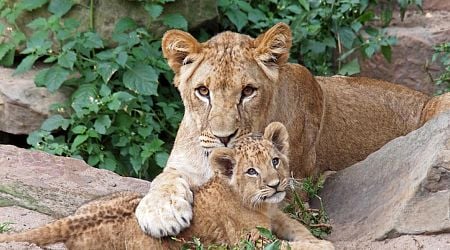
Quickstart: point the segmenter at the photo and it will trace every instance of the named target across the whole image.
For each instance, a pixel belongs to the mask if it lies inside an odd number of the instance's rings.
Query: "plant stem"
[[[94,15],[94,0],[90,0],[90,30],[93,32],[95,32],[95,28]]]

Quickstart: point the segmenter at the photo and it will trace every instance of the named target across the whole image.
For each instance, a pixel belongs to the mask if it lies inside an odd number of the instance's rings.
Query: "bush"
[[[397,42],[393,36],[387,36],[384,29],[377,28],[371,25],[376,21],[381,22],[383,26],[387,26],[392,18],[392,4],[387,5],[378,16],[375,10],[377,6],[376,1],[362,0],[324,0],[318,1],[314,0],[272,0],[268,1],[256,0],[219,0],[219,9],[222,14],[221,23],[224,29],[231,29],[253,35],[257,35],[278,22],[284,22],[290,25],[293,32],[293,47],[291,51],[291,61],[304,65],[314,73],[320,75],[330,75],[335,74],[352,75],[360,72],[358,58],[352,55],[359,50],[365,58],[371,58],[376,52],[380,51],[389,62],[391,57],[391,46]],[[420,7],[421,1],[403,0],[398,0],[403,18],[404,12],[408,5],[414,4]]]
[[[446,92],[450,92],[450,42],[445,42],[447,43],[438,44],[438,45],[434,47],[434,53],[432,57],[432,62],[438,61],[442,64],[443,68],[443,71],[440,76],[436,79],[434,79],[435,84],[442,87],[442,89],[437,92],[437,94],[441,94]]]
[[[54,154],[84,159],[92,166],[112,170],[122,175],[149,179],[158,174],[165,165],[182,115],[183,109],[177,91],[171,86],[172,74],[161,54],[160,39],[152,36],[129,18],[123,18],[116,25],[111,39],[118,45],[113,48],[105,48],[103,39],[93,30],[79,32],[75,31],[80,24],[76,19],[60,19],[72,6],[72,1],[50,1],[48,9],[52,15],[48,18],[38,17],[26,26],[34,30],[33,35],[26,40],[26,47],[22,52],[25,56],[14,73],[19,74],[29,70],[38,59],[52,66],[38,72],[35,79],[36,86],[45,86],[51,91],[55,91],[64,86],[73,90],[68,103],[54,105],[53,109],[57,114],[50,117],[42,124],[41,129],[29,135],[27,142],[35,148]],[[21,1],[8,8],[2,0],[0,7],[3,15],[12,25],[21,12],[31,10],[44,5],[47,1]],[[19,47],[23,41],[14,38],[25,36],[21,35],[13,35],[9,42],[0,45],[6,47]],[[0,60],[5,60],[6,56],[0,55]],[[17,28],[16,33],[22,33]]]

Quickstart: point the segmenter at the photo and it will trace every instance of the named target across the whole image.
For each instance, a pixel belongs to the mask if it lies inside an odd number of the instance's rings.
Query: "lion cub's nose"
[[[272,181],[266,185],[274,189],[277,189],[280,183],[280,180],[274,180]]]

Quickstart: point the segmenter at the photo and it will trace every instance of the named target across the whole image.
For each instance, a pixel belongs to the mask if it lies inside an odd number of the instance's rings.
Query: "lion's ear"
[[[191,54],[200,52],[201,46],[199,42],[193,37],[188,33],[183,31],[177,30],[168,30],[164,35],[162,39],[162,49],[164,57],[168,60],[169,65],[176,74],[178,73],[182,65],[191,63],[187,57]]]
[[[256,38],[254,42],[256,49],[256,59],[260,61],[268,67],[276,65],[280,65],[286,63],[289,57],[289,51],[292,45],[292,36],[291,31],[288,25],[284,23],[278,23],[267,31]]]
[[[289,138],[288,133],[286,128],[282,123],[278,122],[271,122],[265,129],[264,134],[264,138],[272,142],[275,147],[283,154],[287,155],[289,152]]]
[[[232,149],[228,148],[218,148],[214,149],[209,157],[209,161],[212,168],[215,172],[219,174],[228,178],[231,178],[232,175],[235,167],[236,163],[234,156],[234,152]]]

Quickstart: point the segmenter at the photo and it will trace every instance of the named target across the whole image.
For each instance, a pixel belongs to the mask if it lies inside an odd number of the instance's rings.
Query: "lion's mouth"
[[[263,197],[263,201],[269,203],[278,203],[282,201],[285,197],[286,193],[285,191],[276,191],[276,192],[269,196],[267,196]]]

